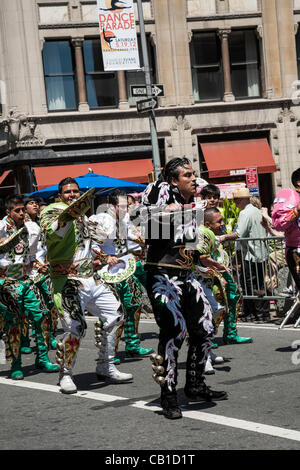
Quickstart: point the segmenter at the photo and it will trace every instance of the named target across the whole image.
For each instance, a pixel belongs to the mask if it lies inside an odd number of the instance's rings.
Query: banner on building
[[[130,70],[135,70],[140,69],[139,57],[133,0],[125,0],[121,1],[115,0],[97,0],[98,10],[98,15],[104,70],[107,71]]]

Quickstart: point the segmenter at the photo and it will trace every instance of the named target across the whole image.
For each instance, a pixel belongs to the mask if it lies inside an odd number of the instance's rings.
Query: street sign
[[[259,196],[259,191],[258,176],[257,167],[249,167],[251,168],[246,168],[246,180],[247,186],[252,196]]]
[[[131,96],[134,97],[147,96],[147,90],[146,85],[132,85],[130,86],[131,92]],[[164,96],[164,86],[160,84],[152,84],[151,87],[152,96],[156,97],[159,96]]]
[[[136,106],[137,104],[137,111],[140,112],[148,112],[154,109],[158,106],[158,103],[156,98],[148,98],[148,99],[137,101]]]

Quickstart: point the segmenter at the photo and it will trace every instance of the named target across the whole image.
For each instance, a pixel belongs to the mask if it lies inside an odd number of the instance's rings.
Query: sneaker
[[[224,358],[220,356],[218,356],[211,351],[210,354],[212,364],[220,364],[224,363]]]
[[[133,380],[133,375],[129,373],[123,373],[118,370],[115,366],[114,364],[108,363],[101,363],[97,365],[96,370],[96,374],[98,379],[101,380],[105,379],[106,382],[113,383],[125,383]]]
[[[186,396],[193,401],[202,401],[211,402],[216,401],[227,400],[228,398],[227,392],[223,391],[217,391],[213,390],[209,387],[203,382],[198,388],[191,388],[185,387],[184,390]]]

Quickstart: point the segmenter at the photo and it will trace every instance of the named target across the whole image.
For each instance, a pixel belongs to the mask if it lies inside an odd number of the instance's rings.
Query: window
[[[126,75],[127,91],[128,101],[130,106],[135,106],[137,99],[131,96],[131,85],[145,85],[145,73],[141,70],[135,71],[126,71]],[[151,83],[155,83],[156,79],[155,58],[153,46],[151,45],[149,36],[147,36],[147,42],[148,56],[150,72],[151,79]],[[138,42],[140,65],[141,69],[144,66],[143,58],[141,40],[139,35],[138,37]]]
[[[194,96],[196,101],[203,101],[222,100],[224,92],[222,66],[222,62],[220,44],[219,38],[215,32],[207,32],[205,33],[198,33],[194,34],[191,46],[192,79]]]
[[[117,107],[119,103],[119,93],[118,72],[104,72],[100,38],[91,38],[83,40],[79,47],[75,41],[73,46],[70,40],[51,40],[45,41],[42,55],[43,55],[44,74],[48,109],[50,111],[78,110],[78,94],[83,101],[87,101],[90,109],[97,109],[107,107]],[[136,104],[136,99],[131,97],[130,90],[130,84],[145,84],[145,73],[141,70],[134,71],[126,71],[127,92],[129,104],[133,106]],[[148,40],[148,51],[151,79],[155,82],[155,64],[153,48]],[[143,61],[141,44],[139,44],[140,58],[141,67],[143,67]],[[77,48],[75,54],[75,47],[81,49],[84,67],[82,71],[81,58]],[[79,81],[78,73],[82,74]]]
[[[258,49],[258,43],[254,30],[247,30],[243,31],[232,31],[229,37],[229,45],[231,65],[231,73],[232,89],[233,93],[237,99],[246,98],[252,98],[261,96],[260,69]]]
[[[69,41],[46,41],[43,50],[43,56],[44,72],[46,89],[47,103],[49,111],[68,110],[76,109],[77,108],[74,78],[74,65],[71,48]]]
[[[91,109],[103,107],[116,107],[118,104],[118,89],[117,72],[105,72],[103,64],[100,39],[90,39],[83,42],[83,52],[85,69],[85,73],[88,103]]]
[[[190,47],[192,74],[192,80],[194,97],[196,102],[207,101],[219,101],[223,100],[224,94],[224,65],[222,57],[221,39],[216,32],[195,32]],[[232,92],[236,99],[240,99],[253,98],[261,96],[260,67],[258,42],[254,30],[244,30],[242,31],[230,31],[228,44],[230,59],[230,71]]]

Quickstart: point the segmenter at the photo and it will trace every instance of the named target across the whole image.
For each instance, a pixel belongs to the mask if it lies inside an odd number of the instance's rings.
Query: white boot
[[[113,383],[122,383],[131,381],[133,379],[133,375],[128,373],[123,373],[119,371],[113,363],[98,363],[97,367],[96,368],[96,374],[99,380],[104,379],[108,382]]]
[[[210,357],[212,362],[212,364],[220,364],[224,363],[224,358],[220,356],[218,356],[211,351],[210,353]]]
[[[60,391],[65,394],[72,394],[77,392],[77,388],[72,379],[72,374],[70,370],[66,370],[68,371],[62,371],[60,375],[59,386],[60,384]]]
[[[114,355],[115,337],[116,331],[119,325],[120,324],[116,324],[110,331],[106,331],[102,330],[101,335],[101,342],[98,347],[99,347],[98,363],[96,369],[96,373],[97,377],[101,380],[105,379],[107,382],[114,383],[122,383],[131,381],[133,378],[132,374],[124,373],[120,372],[116,367],[114,363]]]
[[[209,355],[206,362],[204,372],[204,374],[209,375],[215,374],[215,371],[212,365],[212,363],[210,355]]]

